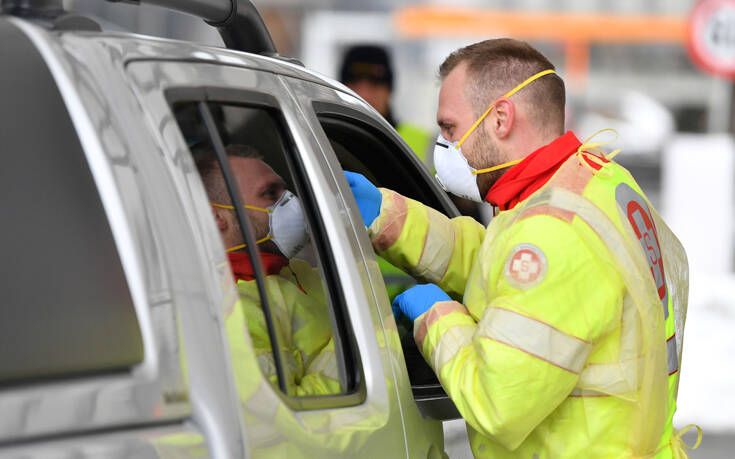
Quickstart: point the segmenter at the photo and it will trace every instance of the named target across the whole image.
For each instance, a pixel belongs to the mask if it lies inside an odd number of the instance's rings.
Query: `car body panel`
[[[5,459],[68,458],[85,459],[100,458],[133,457],[137,459],[180,458],[202,458],[208,456],[207,444],[204,437],[195,426],[188,423],[166,426],[137,428],[66,438],[57,438],[38,442],[8,446],[0,449],[0,458]]]
[[[17,399],[18,418],[5,416],[7,438],[32,437],[51,433],[59,434],[182,419],[191,415],[210,441],[214,456],[242,456],[244,447],[240,414],[230,409],[235,399],[235,390],[227,370],[228,358],[222,347],[224,339],[221,327],[221,312],[210,298],[210,286],[198,246],[189,230],[183,204],[168,169],[176,167],[146,130],[141,111],[125,80],[123,63],[115,60],[115,55],[87,40],[89,46],[56,40],[55,34],[11,18],[34,41],[51,69],[68,107],[84,148],[111,224],[141,323],[146,350],[144,363],[133,370],[131,377],[80,378],[72,382],[49,383],[1,393],[0,400]],[[38,411],[39,427],[21,418]],[[89,412],[79,411],[82,406],[90,406]],[[181,390],[188,385],[188,393]]]

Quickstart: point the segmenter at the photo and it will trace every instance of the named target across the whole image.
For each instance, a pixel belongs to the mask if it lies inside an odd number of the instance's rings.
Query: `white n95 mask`
[[[302,209],[298,197],[286,189],[276,203],[266,208],[248,205],[243,206],[247,209],[268,213],[269,219],[269,234],[255,242],[259,244],[271,240],[285,257],[291,258],[297,253],[308,243],[309,237]],[[241,244],[227,249],[227,253],[245,248],[247,244]],[[215,207],[234,210],[234,206],[211,203]]]
[[[457,196],[477,202],[482,201],[476,181],[476,175],[472,174],[477,170],[470,166],[466,158],[461,152],[458,142],[448,142],[440,133],[434,148],[434,164],[436,171],[435,177],[444,190]]]
[[[277,202],[267,208],[272,211],[269,215],[269,235],[282,254],[288,258],[292,258],[297,253],[308,243],[309,237],[303,212],[301,205],[297,196],[286,189]]]

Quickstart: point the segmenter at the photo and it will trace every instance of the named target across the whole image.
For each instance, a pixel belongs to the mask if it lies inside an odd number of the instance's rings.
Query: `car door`
[[[390,126],[363,101],[350,94],[308,82],[291,79],[289,87],[298,99],[305,119],[313,130],[315,138],[326,153],[325,158],[336,176],[342,179],[342,169],[362,173],[377,185],[396,190],[407,196],[420,201],[451,217],[460,215],[453,204],[430,176],[424,165]],[[385,328],[398,331],[402,349],[400,358],[394,361],[396,374],[410,445],[412,436],[421,437],[427,424],[416,419],[419,412],[423,417],[439,420],[457,419],[459,414],[432,371],[418,351],[412,336],[411,324],[407,322],[396,325],[390,310],[386,289],[371,246],[362,254],[367,262],[375,295],[382,311],[386,311],[382,321]],[[364,226],[360,219],[354,228],[363,237],[368,237]],[[344,199],[353,203],[352,195],[348,192]]]
[[[60,46],[57,35],[22,20],[0,18],[0,57],[5,65],[0,72],[0,114],[2,211],[5,216],[2,243],[3,259],[0,361],[0,457],[127,457],[194,456],[212,452],[242,452],[240,435],[223,432],[239,420],[211,402],[208,409],[222,424],[219,446],[210,451],[206,425],[192,419],[202,398],[194,396],[196,383],[205,385],[225,400],[229,389],[214,371],[197,381],[187,378],[182,362],[196,367],[194,345],[183,350],[181,328],[187,326],[181,312],[186,309],[200,321],[210,313],[202,307],[200,283],[184,282],[199,265],[191,262],[186,230],[167,238],[166,226],[185,227],[163,160],[150,136],[129,134],[142,131],[127,84],[109,62],[100,63],[93,47]],[[203,349],[212,328],[204,326],[198,335]]]
[[[335,340],[336,376],[340,381],[339,390],[328,395],[301,397],[282,382],[288,372],[273,351],[274,374],[270,375],[259,356],[253,355],[254,335],[227,333],[227,341],[250,453],[255,457],[281,455],[292,457],[409,457],[398,394],[402,383],[396,383],[393,361],[401,356],[396,336],[384,331],[382,319],[391,314],[389,306],[376,300],[363,254],[371,250],[363,231],[354,231],[354,211],[343,201],[344,181],[334,175],[335,156],[315,139],[311,125],[305,121],[301,109],[288,88],[292,82],[278,74],[252,69],[258,65],[244,58],[240,68],[230,54],[227,66],[214,63],[137,60],[128,64],[126,69],[140,101],[150,116],[149,129],[156,132],[168,153],[194,171],[194,160],[203,138],[207,154],[246,143],[264,153],[260,158],[281,175],[289,188],[299,197],[311,236],[313,268],[320,278],[330,318],[325,323]],[[244,284],[234,285],[210,203],[199,181],[192,175],[188,176],[193,192],[189,211],[196,216],[200,245],[207,254],[223,308],[229,315]],[[442,450],[441,427],[434,422],[421,443],[411,446],[411,457],[436,457]],[[259,289],[261,311],[280,301],[268,291],[268,279],[257,273],[252,281]],[[264,319],[271,342],[281,342],[273,329],[278,327],[278,313]],[[240,216],[246,241],[253,241],[247,216]],[[218,160],[225,177],[228,162]],[[258,252],[247,249],[252,259],[258,259]],[[248,321],[241,327],[250,329]]]

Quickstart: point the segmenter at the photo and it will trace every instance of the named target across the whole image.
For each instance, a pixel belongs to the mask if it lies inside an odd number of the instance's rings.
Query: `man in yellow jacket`
[[[309,241],[299,200],[287,190],[284,180],[263,161],[254,148],[243,145],[229,145],[227,150],[230,166],[240,185],[241,197],[246,204],[248,216],[258,241],[260,262],[266,276],[263,280],[282,358],[288,394],[297,396],[335,394],[341,391],[326,300],[320,273],[307,262],[292,256]],[[212,154],[196,163],[212,205],[216,222],[227,250],[230,263],[239,291],[239,303],[259,365],[265,377],[277,386],[277,378],[272,346],[257,286],[253,267],[222,175],[216,160]],[[244,328],[236,327],[236,333],[241,333]]]
[[[671,457],[684,451],[680,436],[673,428],[687,291],[687,262],[681,245],[652,207],[631,175],[598,148],[601,142],[580,142],[572,132],[564,132],[565,89],[551,62],[525,42],[495,38],[454,51],[439,68],[442,80],[437,118],[441,131],[434,153],[437,178],[447,191],[479,202],[482,198],[494,205],[497,212],[487,229],[468,217],[451,218],[392,191],[376,188],[361,175],[345,172],[377,254],[429,284],[418,285],[395,298],[393,310],[413,320],[415,341],[466,421],[472,449],[476,457],[662,457]]]

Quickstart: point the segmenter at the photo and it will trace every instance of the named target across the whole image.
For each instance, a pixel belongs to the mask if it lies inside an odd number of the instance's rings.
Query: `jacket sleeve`
[[[418,280],[435,283],[455,298],[461,298],[474,260],[485,234],[485,227],[470,217],[459,217],[451,219],[437,211],[418,202],[386,189],[380,189],[383,197],[380,213],[368,229],[376,253],[387,260],[392,264],[401,268]]]
[[[570,225],[547,216],[536,216],[516,224],[505,241],[499,243],[496,257],[488,248],[487,258],[481,261],[481,274],[473,277],[469,289],[477,291],[469,299],[485,305],[471,314],[457,301],[439,302],[416,320],[414,327],[417,344],[466,421],[475,429],[510,450],[516,449],[534,429],[569,396],[596,342],[614,326],[621,307],[624,290],[622,282],[610,264],[604,262],[604,256],[596,256],[597,250],[586,246]]]

